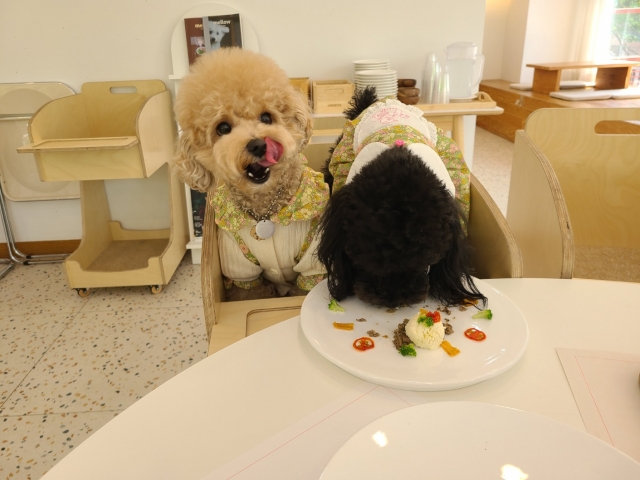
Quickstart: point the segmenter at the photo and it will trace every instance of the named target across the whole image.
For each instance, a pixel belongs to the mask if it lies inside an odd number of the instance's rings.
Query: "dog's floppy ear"
[[[287,101],[288,111],[286,112],[303,136],[303,138],[300,144],[300,150],[302,150],[308,143],[311,137],[313,129],[313,122],[309,102],[302,92],[292,86],[291,86]]]
[[[451,217],[450,226],[452,235],[451,246],[443,258],[437,263],[431,266],[429,274],[430,289],[429,293],[431,297],[441,301],[447,305],[462,304],[466,299],[473,300],[480,300],[486,305],[486,297],[479,292],[472,279],[470,270],[471,248],[467,240],[461,224],[462,215],[459,211],[459,214]]]
[[[204,168],[195,158],[194,147],[195,137],[192,129],[188,129],[181,132],[178,142],[175,155],[173,160],[174,170],[181,179],[192,189],[204,192],[208,191],[214,185],[214,178],[211,172]]]
[[[345,200],[348,194],[347,189],[343,188],[332,196],[321,219],[319,229],[319,243],[317,254],[319,261],[325,266],[327,273],[328,288],[332,297],[339,301],[353,294],[353,289],[355,278],[355,271],[351,260],[345,252],[347,237],[344,225],[347,220],[345,215],[347,206]]]

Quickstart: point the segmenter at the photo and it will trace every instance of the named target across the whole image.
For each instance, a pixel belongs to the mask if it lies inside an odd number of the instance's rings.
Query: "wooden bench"
[[[595,84],[595,89],[619,89],[628,88],[631,76],[631,71],[633,67],[640,64],[640,62],[611,61],[606,63],[598,62],[570,62],[535,64],[527,64],[527,67],[534,67],[534,74],[532,91],[547,94],[551,92],[559,91],[562,70],[569,69],[597,68]]]

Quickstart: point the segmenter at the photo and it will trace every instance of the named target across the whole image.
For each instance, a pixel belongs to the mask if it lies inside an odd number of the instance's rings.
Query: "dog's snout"
[[[267,147],[266,143],[263,139],[257,138],[252,140],[248,143],[246,148],[250,153],[256,157],[261,158],[265,155]]]

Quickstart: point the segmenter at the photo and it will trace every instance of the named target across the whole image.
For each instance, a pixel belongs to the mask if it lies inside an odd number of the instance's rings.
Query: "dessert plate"
[[[312,289],[306,297],[301,308],[301,327],[306,338],[321,355],[344,370],[360,378],[377,384],[395,388],[418,391],[435,391],[456,389],[472,385],[496,376],[511,368],[523,356],[528,340],[528,327],[524,316],[511,300],[502,293],[481,280],[474,279],[476,286],[488,299],[488,306],[493,312],[493,320],[473,319],[472,315],[478,311],[474,306],[462,311],[457,307],[450,307],[451,314],[442,313],[442,318],[448,318],[454,332],[444,338],[461,351],[456,357],[449,357],[441,347],[434,351],[417,348],[417,357],[402,357],[393,345],[394,331],[403,320],[416,314],[419,308],[437,310],[438,302],[430,300],[423,304],[391,311],[366,305],[355,297],[349,297],[339,303],[346,311],[342,313],[329,310],[330,295],[325,280]],[[353,346],[354,340],[368,335],[369,330],[374,330],[380,335],[373,338],[375,347],[365,351],[356,350]],[[486,339],[480,342],[465,338],[464,331],[473,327],[486,333]],[[335,329],[333,322],[355,324],[352,331]],[[363,318],[367,321],[356,321]]]
[[[342,445],[326,466],[319,480],[344,480],[358,478],[377,480],[396,478],[425,478],[459,480],[486,478],[512,480],[538,479],[553,480],[575,479],[590,480],[609,478],[640,478],[640,464],[620,451],[593,436],[541,415],[489,404],[470,402],[437,402],[404,408],[379,418],[360,430]]]

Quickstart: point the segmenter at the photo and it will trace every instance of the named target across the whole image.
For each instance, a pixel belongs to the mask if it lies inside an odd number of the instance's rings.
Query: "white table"
[[[320,356],[306,341],[296,317],[251,336],[201,361],[146,396],[102,428],[64,459],[45,476],[45,480],[62,479],[199,479],[343,395],[360,382]],[[486,281],[508,296],[523,312],[530,328],[529,348],[518,364],[500,376],[470,387],[449,391],[416,393],[430,401],[460,400],[486,402],[542,414],[584,431],[583,423],[555,349],[559,347],[638,353],[640,349],[640,284],[591,280],[525,279],[496,279]],[[602,335],[602,324],[611,326],[611,334]]]

